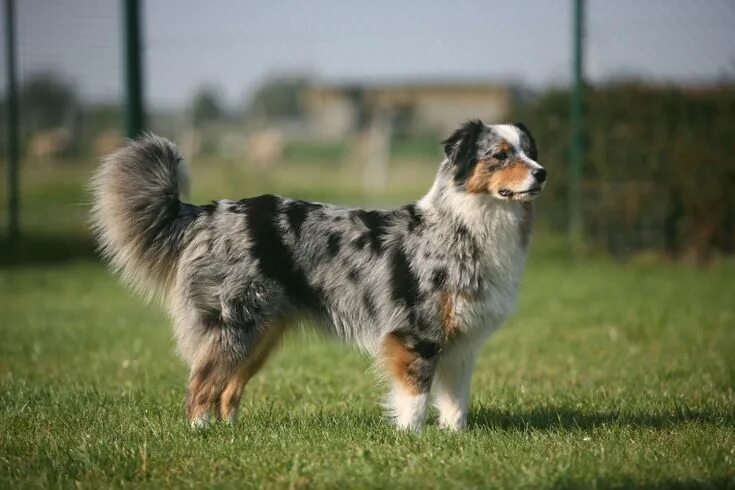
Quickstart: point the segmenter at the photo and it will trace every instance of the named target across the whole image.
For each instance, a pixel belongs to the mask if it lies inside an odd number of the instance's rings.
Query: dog
[[[159,297],[172,316],[179,353],[190,367],[185,412],[192,427],[209,427],[212,414],[225,422],[234,422],[245,384],[258,372],[287,329],[301,320],[331,333],[373,355],[389,383],[388,411],[397,428],[418,431],[424,426],[430,391],[434,390],[439,426],[456,431],[466,427],[471,379],[477,354],[484,341],[512,311],[527,256],[532,219],[532,200],[544,189],[547,171],[538,163],[536,142],[522,123],[489,125],[478,120],[466,122],[442,143],[445,155],[429,193],[415,203],[388,211],[353,209],[271,195],[193,205],[179,199],[189,182],[178,148],[165,139],[147,133],[105,159],[92,179],[92,224],[102,254],[123,278],[147,295]]]

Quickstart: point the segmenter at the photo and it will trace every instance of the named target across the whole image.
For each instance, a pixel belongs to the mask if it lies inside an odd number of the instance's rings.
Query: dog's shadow
[[[497,408],[481,406],[470,408],[467,427],[467,431],[498,430],[511,432],[522,431],[589,431],[596,428],[615,427],[628,427],[655,430],[671,429],[686,424],[699,424],[723,427],[735,427],[735,413],[727,413],[720,409],[690,409],[686,407],[680,407],[675,410],[662,410],[656,413],[627,411],[597,410],[593,407],[583,409],[561,406],[547,406],[522,410]],[[351,427],[361,427],[367,431],[380,427],[387,427],[387,417],[376,409],[366,409],[355,412],[334,413],[327,411],[309,415],[310,423],[321,425],[347,425]],[[287,418],[287,422],[296,426],[304,423],[304,415],[292,415]],[[433,410],[427,421],[427,427],[437,426],[437,415]],[[279,420],[279,424],[285,422],[283,418],[267,416],[265,420]]]
[[[669,428],[689,423],[694,423],[732,427],[735,426],[735,416],[731,414],[727,415],[715,410],[710,411],[689,409],[682,407],[675,411],[656,413],[609,411],[582,410],[566,407],[546,407],[520,411],[516,410],[485,407],[471,409],[467,425],[470,430],[487,428],[513,431],[536,430],[576,429],[585,430],[610,426],[624,426],[637,428],[658,429]]]

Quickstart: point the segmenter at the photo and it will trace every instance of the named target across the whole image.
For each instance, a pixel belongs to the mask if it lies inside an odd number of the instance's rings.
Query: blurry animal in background
[[[279,130],[270,129],[256,132],[250,135],[247,140],[247,157],[257,166],[261,168],[266,168],[274,166],[282,158],[285,148],[285,142],[283,134]]]
[[[47,163],[52,161],[60,157],[70,149],[72,141],[70,131],[63,127],[50,130],[39,131],[33,134],[29,143],[29,153],[32,159],[38,162]]]
[[[108,155],[120,147],[123,141],[122,135],[121,135],[119,130],[113,129],[106,129],[97,134],[94,140],[94,154],[99,157],[102,157]]]

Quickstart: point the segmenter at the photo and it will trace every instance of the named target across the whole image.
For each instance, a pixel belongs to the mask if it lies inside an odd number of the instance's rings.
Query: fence
[[[398,175],[412,175],[400,162],[418,162],[428,176],[439,155],[436,142],[456,120],[477,117],[522,119],[537,136],[543,161],[550,171],[549,187],[539,202],[541,226],[562,232],[623,257],[648,248],[702,261],[735,248],[735,170],[732,135],[735,118],[735,5],[727,1],[605,1],[519,2],[512,9],[490,2],[416,7],[421,22],[408,24],[400,20],[412,10],[410,3],[389,22],[381,13],[387,5],[326,5],[317,13],[303,4],[286,13],[274,7],[227,4],[242,11],[240,16],[198,2],[170,5],[158,1],[141,3],[142,21],[136,22],[135,1],[16,2],[15,19],[4,14],[5,68],[12,68],[8,54],[16,53],[19,124],[13,121],[13,94],[5,76],[1,144],[5,167],[3,229],[13,230],[20,210],[20,230],[29,237],[38,231],[84,233],[82,183],[91,162],[121,144],[123,135],[137,132],[144,112],[133,101],[147,98],[147,126],[183,142],[187,152],[211,159],[240,158],[261,172],[276,162],[303,157],[306,166],[322,157],[339,167],[364,165],[370,192],[377,192]],[[445,37],[456,25],[456,32],[484,32],[474,43]],[[7,158],[15,149],[20,157],[20,187]],[[519,30],[528,30],[521,43],[503,47],[502,40]],[[375,177],[386,170],[369,154],[380,147],[389,168],[383,179]],[[239,100],[233,75],[249,71],[262,74],[243,78]],[[357,71],[347,62],[352,51],[368,66]],[[39,192],[34,183],[50,179],[55,188]],[[246,63],[236,72],[231,68],[240,50]],[[482,76],[472,74],[482,62],[492,67]],[[389,199],[415,197],[404,189]],[[20,207],[14,204],[12,189],[20,189]],[[431,59],[423,70],[414,59]],[[14,26],[17,44],[7,42]],[[140,27],[140,47],[132,34]]]

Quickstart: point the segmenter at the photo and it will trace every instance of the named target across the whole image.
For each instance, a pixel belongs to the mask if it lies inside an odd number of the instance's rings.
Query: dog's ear
[[[472,165],[476,159],[477,153],[477,141],[481,133],[485,126],[480,120],[473,120],[465,123],[446,139],[442,141],[444,152],[448,160],[455,166],[468,167]]]
[[[538,152],[536,142],[530,131],[524,123],[520,122],[515,122],[514,126],[519,129],[524,137],[522,140],[522,147],[524,151],[529,157],[535,161],[538,159]]]

